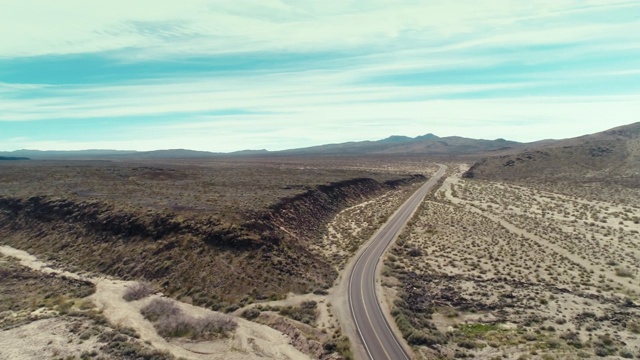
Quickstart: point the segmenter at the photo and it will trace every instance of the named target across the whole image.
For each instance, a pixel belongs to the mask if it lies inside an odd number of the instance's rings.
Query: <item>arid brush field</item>
[[[426,177],[412,173],[408,169],[429,167],[423,159],[418,167],[409,159],[402,162],[371,159],[333,161],[325,159],[313,161],[282,157],[272,161],[246,159],[229,161],[216,160],[70,161],[7,161],[0,164],[0,244],[27,251],[54,267],[82,277],[83,281],[99,286],[107,276],[118,284],[112,291],[120,294],[138,281],[148,288],[143,297],[158,291],[185,304],[193,304],[218,312],[242,314],[245,306],[285,299],[288,294],[326,294],[346,261],[395,208]],[[1,320],[4,331],[17,331],[26,322],[72,312],[74,316],[97,310],[90,305],[78,305],[76,292],[57,294],[65,288],[47,289],[43,280],[41,293],[24,295],[27,299],[15,300],[15,283],[5,283],[8,278],[23,279],[28,270],[13,264],[3,281]],[[336,352],[349,353],[348,339],[339,340],[339,327],[333,320],[331,331],[312,330],[313,344],[310,349],[305,336],[295,345],[316,357],[327,357]],[[296,321],[298,326],[312,329],[316,322],[316,302],[310,299],[305,310],[298,310],[288,301],[283,309],[273,304],[265,314],[283,312],[298,321],[306,310],[305,322]],[[325,238],[327,224],[343,210],[356,205],[366,209],[358,211],[361,221],[356,229],[343,229],[352,219],[336,223],[336,233]],[[95,351],[107,358],[115,357],[106,343],[99,346],[82,346],[65,351],[47,344],[45,354],[55,357],[56,353],[78,356]],[[239,358],[262,353],[279,358],[288,358],[268,345],[269,351],[250,344],[240,334],[245,327],[241,322],[237,333],[244,342],[227,346],[239,349]],[[229,351],[197,350],[184,354],[159,340],[153,346],[171,354],[191,358],[194,353],[211,351],[222,356]],[[278,322],[273,327],[298,334],[298,329],[279,316],[273,319],[263,317],[264,322]],[[115,308],[115,299],[100,307],[105,313]],[[254,309],[245,316],[255,319],[261,311]],[[353,231],[347,240],[334,234]],[[364,206],[372,202],[379,205],[371,209]],[[82,326],[94,327],[89,318]],[[179,332],[171,337],[184,338],[185,334]],[[15,358],[0,351],[0,357]],[[138,352],[146,353],[144,346]]]
[[[302,167],[296,164],[273,164],[257,165],[253,163],[195,162],[191,164],[90,162],[75,161],[50,163],[45,161],[28,163],[3,163],[0,178],[1,235],[3,243],[29,250],[36,255],[62,262],[73,269],[99,272],[127,279],[143,278],[150,281],[157,281],[167,294],[218,310],[240,305],[250,299],[279,298],[291,291],[306,292],[330,287],[336,276],[336,270],[324,259],[309,254],[310,246],[329,220],[340,210],[402,185],[423,180],[420,176],[354,170]]]
[[[383,284],[398,327],[408,342],[414,346],[416,358],[548,359],[617,358],[640,358],[640,256],[639,123],[628,126],[507,155],[485,158],[469,168],[469,164],[449,164],[449,174],[440,189],[426,200],[385,260]]]
[[[349,314],[342,303],[339,284],[364,244],[401,204],[443,164],[448,170],[383,257],[377,286],[384,297],[383,306],[416,359],[557,359],[640,358],[640,125],[634,124],[600,133],[567,140],[515,145],[464,157],[412,155],[305,156],[291,155],[207,159],[17,160],[0,163],[0,359],[76,358],[121,359],[352,359],[362,354],[347,325]]]

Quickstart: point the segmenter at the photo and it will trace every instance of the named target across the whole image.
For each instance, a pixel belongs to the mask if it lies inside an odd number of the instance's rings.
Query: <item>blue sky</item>
[[[274,150],[348,141],[381,139],[390,135],[415,136],[430,133],[492,139],[500,137],[520,141],[572,137],[640,121],[640,8],[640,1],[592,0],[515,1],[509,0],[404,1],[400,0],[281,1],[195,0],[165,1],[3,0],[0,15],[0,105],[0,150],[35,149],[49,150],[102,149],[145,150],[175,148],[215,151],[262,149]]]

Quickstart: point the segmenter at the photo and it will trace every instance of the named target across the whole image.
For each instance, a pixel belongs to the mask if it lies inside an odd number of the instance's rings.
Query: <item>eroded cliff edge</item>
[[[126,279],[143,278],[157,283],[171,296],[215,309],[229,310],[254,299],[277,298],[289,292],[306,292],[331,286],[337,274],[324,258],[310,252],[309,244],[320,237],[327,222],[341,210],[398,187],[425,181],[423,176],[415,175],[380,182],[371,178],[356,178],[315,186],[294,196],[284,198],[265,209],[246,214],[242,220],[234,223],[213,216],[154,211],[135,211],[131,208],[94,199],[82,200],[48,196],[19,197],[5,196],[0,198],[0,243],[24,249],[79,270],[98,272]]]

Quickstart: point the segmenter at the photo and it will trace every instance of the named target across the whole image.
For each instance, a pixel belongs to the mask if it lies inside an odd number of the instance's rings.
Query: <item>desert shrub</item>
[[[139,339],[140,337],[136,330],[130,327],[123,327],[119,326],[118,328],[117,326],[117,331],[121,334],[123,334],[132,338],[134,338]]]
[[[616,341],[608,334],[607,333],[598,336],[597,340],[594,341],[594,346],[596,355],[603,357],[615,354],[618,351]]]
[[[118,327],[106,330],[101,332],[98,336],[98,341],[107,344],[100,349],[111,356],[108,358],[121,359],[154,360],[171,360],[176,358],[169,353],[156,350],[146,346],[138,340],[139,336],[135,330],[127,327]],[[96,352],[86,352],[79,358],[84,359],[94,358],[96,355],[90,355]]]
[[[313,291],[313,294],[318,295],[327,295],[330,293],[327,290],[323,289],[317,289]]]
[[[597,347],[595,350],[595,354],[598,356],[602,357],[606,357],[612,354],[610,352],[607,348],[603,347]]]
[[[409,322],[409,321],[405,315],[401,312],[397,312],[394,318],[396,323],[396,324],[401,332],[404,336],[406,338],[413,332],[413,328]]]
[[[437,330],[427,328],[423,330],[416,329],[402,312],[397,312],[395,317],[394,317],[396,324],[406,340],[411,345],[421,345],[431,347],[433,347],[438,344],[443,344],[447,343],[447,338]]]
[[[412,345],[422,345],[430,347],[434,347],[439,344],[443,344],[447,343],[447,339],[440,333],[430,329],[424,331],[416,330],[410,333],[406,338],[408,343]]]
[[[418,247],[413,246],[409,251],[409,255],[413,257],[417,257],[422,255],[422,250]]]
[[[155,293],[156,291],[155,287],[151,284],[147,282],[140,282],[128,287],[123,297],[127,301],[133,301],[141,299],[146,297]]]
[[[635,357],[634,356],[632,352],[630,350],[626,349],[622,349],[619,351],[619,355],[623,358],[631,359]]]
[[[170,353],[147,348],[135,342],[123,341],[115,341],[107,344],[103,349],[106,353],[114,356],[116,358],[121,358],[147,360],[171,360],[176,358]]]
[[[616,275],[622,277],[627,277],[631,278],[633,277],[633,273],[630,269],[626,268],[621,268],[621,267],[616,269]]]
[[[299,321],[311,325],[315,323],[317,316],[317,303],[314,301],[306,301],[295,307],[291,306],[287,306],[279,310],[279,314],[290,318],[294,320]]]
[[[337,349],[337,345],[335,341],[333,340],[332,340],[325,342],[323,345],[323,349],[325,354],[330,354],[336,351]]]
[[[608,346],[613,345],[614,341],[613,340],[609,334],[602,334],[604,335],[600,335],[599,338],[600,341],[603,345]]]
[[[230,313],[235,311],[241,308],[239,304],[233,304],[228,306],[224,309],[225,314],[226,313]]]
[[[160,318],[154,323],[154,327],[155,327],[159,335],[166,338],[173,337],[185,337],[190,334],[194,326],[190,318],[181,313],[176,315],[170,316],[165,316]]]
[[[189,337],[195,340],[215,338],[219,335],[225,335],[237,328],[237,323],[232,317],[220,315],[211,315],[200,318],[195,318],[181,313],[176,315],[161,317],[154,325],[159,334],[164,337]]]
[[[566,319],[562,318],[557,318],[555,321],[555,323],[561,325],[566,323],[567,321]]]
[[[631,321],[633,322],[628,322],[627,326],[629,330],[630,331],[635,334],[640,334],[640,322]]]
[[[346,360],[352,360],[353,358],[350,341],[347,336],[342,336],[336,339],[332,339],[323,344],[324,354],[330,354],[336,352],[341,355],[342,358]]]
[[[350,341],[348,337],[344,336],[342,336],[338,339],[337,344],[337,352],[346,360],[352,360],[353,358]]]
[[[154,299],[147,305],[141,309],[141,314],[146,318],[151,321],[156,321],[163,317],[169,317],[176,316],[182,313],[180,309],[170,300],[166,299]]]
[[[250,308],[242,312],[241,316],[246,319],[251,320],[255,319],[260,315],[261,311],[258,309],[254,308]]]
[[[140,310],[143,316],[153,322],[158,334],[166,338],[173,337],[189,337],[192,339],[208,339],[223,336],[237,328],[237,322],[232,317],[224,315],[211,315],[203,317],[192,317],[185,314],[170,300],[166,299],[155,299]]]
[[[315,310],[317,307],[317,302],[312,300],[311,301],[307,301],[303,302],[302,301],[301,308],[306,309]]]
[[[567,344],[576,348],[582,348],[583,346],[582,342],[580,340],[578,333],[569,331],[560,335],[560,338],[566,341]]]

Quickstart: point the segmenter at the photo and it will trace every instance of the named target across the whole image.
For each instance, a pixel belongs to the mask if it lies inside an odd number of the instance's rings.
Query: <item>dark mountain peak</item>
[[[265,149],[253,150],[248,149],[246,150],[242,150],[229,153],[227,154],[230,155],[261,155],[268,154],[271,152]]]
[[[393,135],[379,141],[380,142],[404,142],[414,140],[413,138],[405,136],[397,135]]]
[[[202,151],[192,150],[180,148],[178,149],[170,149],[156,150],[145,152],[146,153],[165,153],[178,154],[182,154],[189,153],[187,154],[196,153],[208,153],[210,152]]]
[[[414,139],[419,140],[437,140],[441,138],[437,136],[432,133],[429,133],[424,135],[418,136]]]

